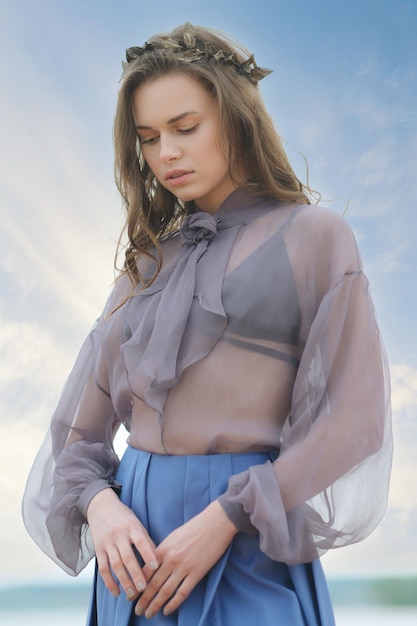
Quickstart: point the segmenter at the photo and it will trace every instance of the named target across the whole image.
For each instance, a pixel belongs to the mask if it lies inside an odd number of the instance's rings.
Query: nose
[[[181,155],[181,150],[178,144],[176,137],[171,134],[160,134],[160,160],[163,162],[168,163],[173,160],[178,159]]]

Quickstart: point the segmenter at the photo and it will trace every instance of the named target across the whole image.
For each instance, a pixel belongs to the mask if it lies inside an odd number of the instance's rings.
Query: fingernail
[[[136,591],[132,588],[128,588],[127,595],[128,600],[129,600],[133,599],[136,595]]]
[[[149,564],[150,569],[154,570],[158,569],[158,563],[155,561],[151,561]]]
[[[120,593],[119,589],[112,589],[112,592],[111,590],[112,595],[116,598],[118,597]]]
[[[146,587],[146,586],[145,582],[141,581],[137,582],[139,583],[136,583],[136,587],[139,592],[142,592]]]
[[[145,612],[145,618],[149,618],[148,619],[152,618],[154,614],[153,610],[149,609]]]
[[[167,616],[171,614],[171,609],[167,607],[165,607],[163,611],[164,616]]]
[[[144,610],[142,606],[138,604],[137,604],[135,608],[135,614],[138,616],[142,616],[144,612]]]

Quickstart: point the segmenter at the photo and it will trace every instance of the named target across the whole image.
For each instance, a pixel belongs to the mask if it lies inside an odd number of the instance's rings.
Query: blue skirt
[[[123,591],[117,599],[106,589],[99,574],[95,578],[87,626],[143,626],[150,623],[154,626],[262,626],[270,625],[295,626],[334,626],[333,612],[325,578],[319,561],[293,566],[272,560],[259,550],[259,537],[238,533],[229,548],[176,612],[166,617],[160,612],[150,620],[134,615],[135,601],[128,602]],[[241,472],[252,465],[264,463],[271,456],[267,453],[258,453],[170,456],[152,454],[129,447],[124,454],[117,475],[117,481],[122,484],[121,500],[135,512],[157,545],[173,530],[197,514],[226,490],[229,476]]]

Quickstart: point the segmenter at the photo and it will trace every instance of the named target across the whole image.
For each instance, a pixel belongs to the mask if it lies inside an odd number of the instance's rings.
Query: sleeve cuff
[[[249,535],[253,535],[258,534],[258,531],[251,521],[248,513],[244,509],[242,504],[235,502],[230,502],[227,492],[219,496],[218,500],[223,509],[228,517],[233,523],[239,531]]]
[[[87,509],[92,498],[98,493],[103,490],[107,488],[112,488],[119,496],[121,489],[121,485],[112,478],[107,479],[103,478],[95,480],[88,484],[82,493],[79,498],[76,506],[78,510],[85,519],[87,519]]]

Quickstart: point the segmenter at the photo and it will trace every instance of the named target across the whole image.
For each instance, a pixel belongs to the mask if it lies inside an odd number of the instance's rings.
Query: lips
[[[194,173],[192,170],[182,170],[179,169],[170,171],[165,174],[165,179],[170,186],[174,187],[179,186],[186,183]]]
[[[192,171],[188,170],[184,170],[176,169],[178,170],[173,170],[166,173],[165,178],[166,180],[170,180],[177,179],[188,174],[192,174]]]

